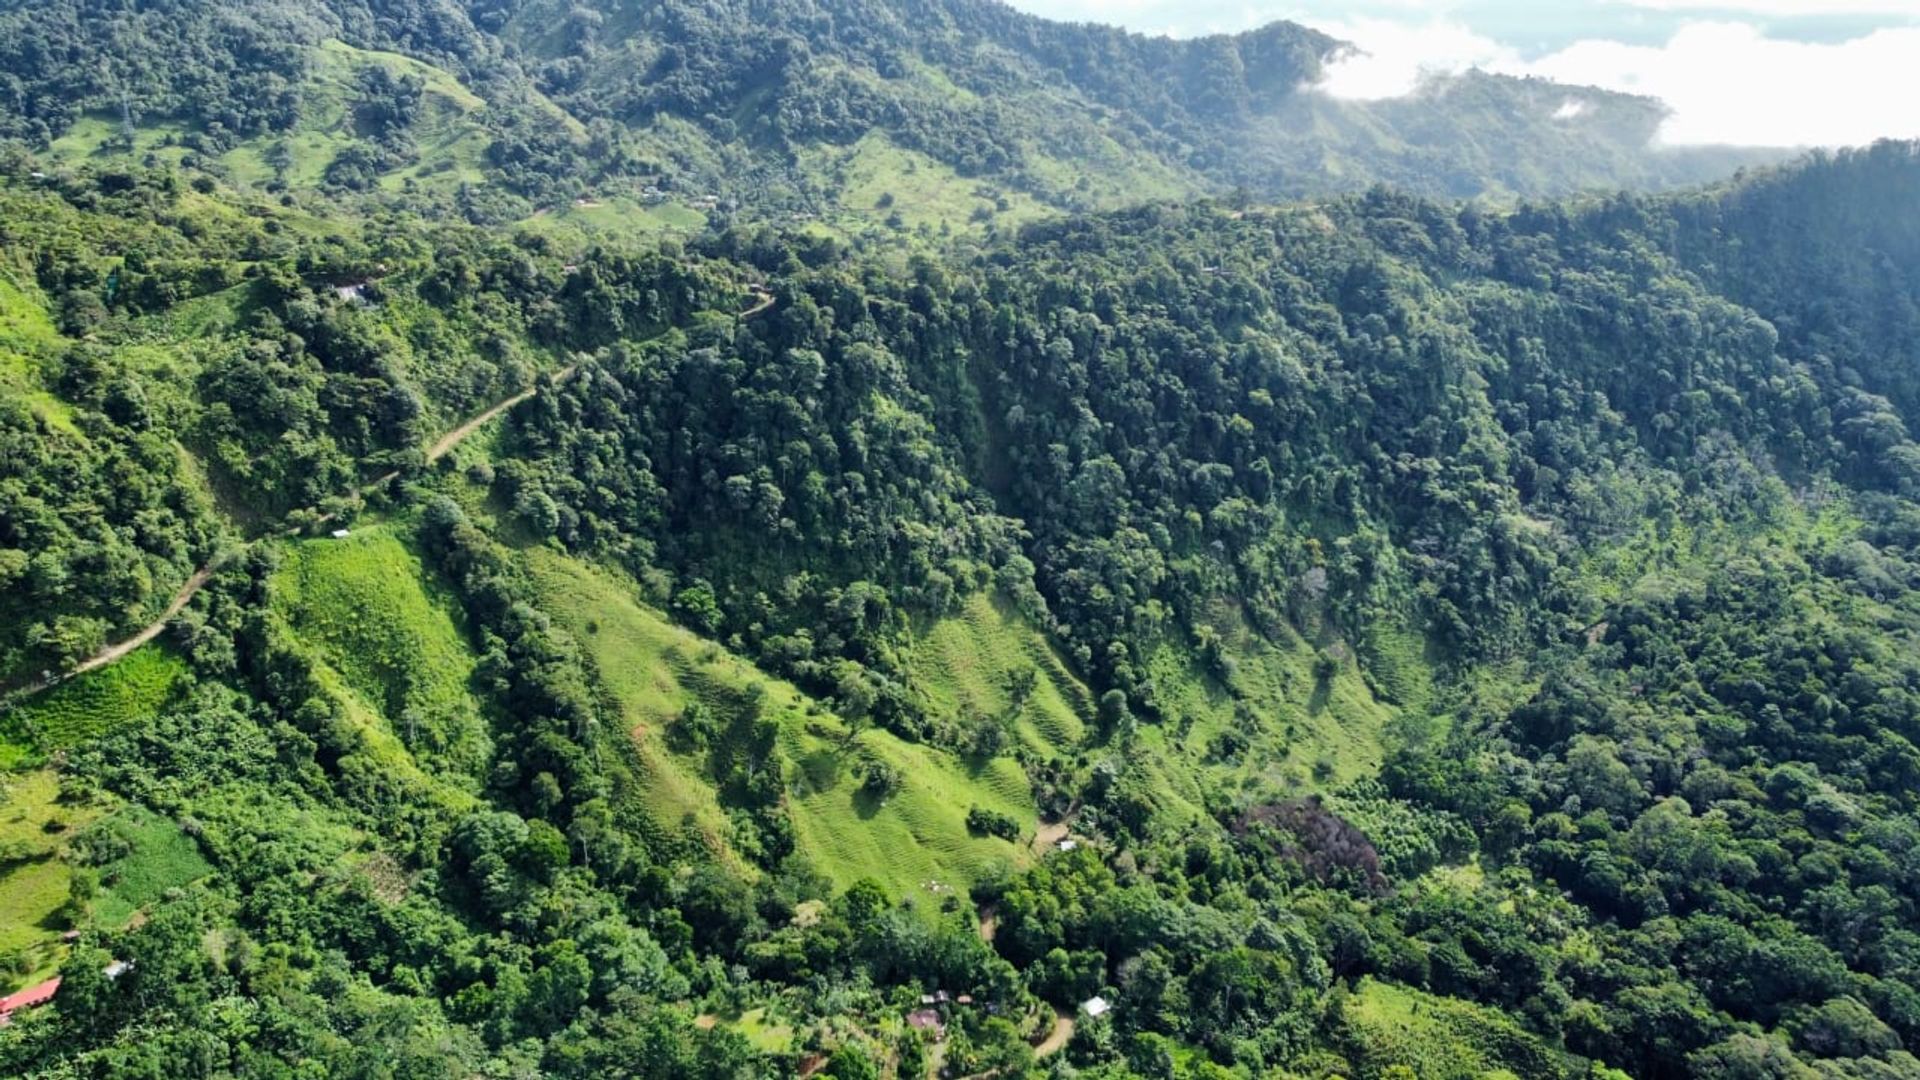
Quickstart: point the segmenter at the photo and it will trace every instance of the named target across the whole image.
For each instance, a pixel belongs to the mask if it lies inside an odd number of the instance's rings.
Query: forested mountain
[[[1920,274],[1920,147],[1889,143],[1693,192],[1491,208],[1377,190],[1301,206],[1177,202],[1061,219],[916,254],[760,223],[664,241],[597,240],[280,200],[186,165],[68,167],[16,147],[1,161],[0,517],[6,885],[0,932],[18,986],[61,975],[52,1004],[18,1009],[0,1036],[3,1070],[21,1075],[363,1075],[906,1075],[1876,1077],[1917,1076],[1920,756],[1920,452],[1909,437]],[[115,662],[38,689],[146,625],[165,631]]]
[[[1475,74],[1391,103],[1341,103],[1310,89],[1341,44],[1291,24],[1185,43],[1036,19],[981,0],[0,2],[0,993],[0,1075],[39,1077],[1036,1077],[1331,1080],[1920,1079],[1920,145],[1893,143],[1724,176],[1745,155],[1650,152],[1659,107],[1641,99]]]
[[[740,209],[819,216],[845,227],[961,229],[1058,210],[1122,206],[1147,198],[1247,191],[1260,198],[1355,191],[1376,180],[1431,195],[1508,197],[1717,179],[1761,154],[1648,147],[1663,112],[1658,102],[1582,88],[1480,75],[1441,80],[1409,98],[1377,103],[1340,102],[1311,88],[1345,44],[1288,22],[1236,35],[1178,41],[1032,18],[992,0],[592,0],[402,0],[290,0],[123,5],[84,0],[0,3],[0,132],[51,147],[71,162],[121,152],[193,163],[253,186],[366,193],[495,223],[620,200],[665,227],[704,211]]]

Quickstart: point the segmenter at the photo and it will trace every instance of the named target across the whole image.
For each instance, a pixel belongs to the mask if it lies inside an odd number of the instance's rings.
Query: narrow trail
[[[442,435],[426,452],[426,459],[430,464],[449,453],[483,426],[509,409],[537,396],[539,387],[532,387],[505,399],[475,415],[457,427]],[[552,382],[556,387],[571,378],[578,369],[578,364],[570,364],[553,373]]]

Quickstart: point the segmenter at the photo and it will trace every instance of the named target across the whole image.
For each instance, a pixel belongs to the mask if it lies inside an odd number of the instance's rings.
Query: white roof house
[[[1095,996],[1082,1003],[1081,1008],[1089,1017],[1097,1018],[1109,1012],[1112,1006],[1104,997]]]

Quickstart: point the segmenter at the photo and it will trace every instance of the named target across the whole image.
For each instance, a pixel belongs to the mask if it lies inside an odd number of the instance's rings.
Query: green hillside
[[[409,756],[457,777],[477,775],[490,752],[480,704],[471,694],[475,659],[445,600],[435,593],[421,563],[389,525],[354,530],[348,538],[310,540],[293,546],[274,580],[275,604],[294,634],[313,649],[316,659],[338,674],[356,703],[379,715],[385,734],[400,741]]]
[[[212,871],[194,839],[180,825],[138,805],[64,789],[53,769],[7,772],[0,784],[0,897],[0,956],[6,959],[5,981],[11,985],[27,985],[55,976],[69,951],[67,930],[121,930],[173,890],[190,885]]]
[[[229,2],[92,20],[74,0],[59,5],[0,5],[0,58],[26,89],[0,113],[0,133],[44,147],[59,164],[161,161],[210,169],[230,182],[548,230],[547,217],[570,215],[593,234],[681,226],[714,209],[760,221],[822,222],[839,233],[887,241],[926,228],[932,236],[1014,227],[1041,215],[1237,191],[1287,197],[1359,190],[1376,181],[1435,195],[1502,199],[1710,180],[1778,154],[1652,147],[1663,107],[1647,98],[1477,74],[1455,77],[1440,91],[1380,102],[1339,101],[1312,88],[1342,42],[1284,21],[1239,34],[1180,41],[1033,18],[989,0],[852,0],[779,4],[755,13],[719,0],[679,0],[650,8],[620,1],[506,0],[468,9],[402,3],[372,10],[361,0],[292,0],[255,24]],[[100,71],[69,78],[54,58],[72,50],[104,57]]]
[[[1398,1065],[1419,1077],[1440,1080],[1496,1080],[1546,1074],[1567,1065],[1554,1060],[1555,1052],[1500,1013],[1366,978],[1341,1005],[1344,1036],[1368,1072],[1381,1073]]]
[[[60,975],[59,996],[0,1027],[0,1076],[775,1078],[1085,1077],[1094,1080],[1901,1078],[1920,1071],[1920,379],[1920,146],[1890,143],[1669,194],[1740,156],[1646,154],[1651,102],[1479,75],[1402,102],[1336,103],[1310,88],[1336,42],[1290,24],[1184,42],[1047,22],[980,0],[172,4],[0,4],[0,837],[0,991]],[[1571,93],[1591,105],[1578,130],[1551,119]],[[1640,192],[1509,203],[1631,181]]]
[[[926,696],[929,710],[941,715],[982,717],[1005,722],[1024,749],[1043,758],[1070,752],[1086,739],[1094,708],[1093,694],[1069,669],[1045,638],[1002,598],[977,593],[965,601],[959,614],[933,622],[914,645],[910,672],[910,687]]]
[[[951,754],[904,742],[887,731],[853,729],[814,700],[678,627],[632,598],[634,585],[536,549],[527,555],[546,607],[581,646],[604,692],[612,698],[645,772],[640,785],[656,827],[665,833],[689,828],[705,847],[735,865],[749,864],[760,839],[739,833],[728,812],[742,803],[725,791],[720,761],[762,753],[753,766],[782,776],[781,810],[790,820],[796,850],[840,889],[866,878],[883,884],[893,897],[929,899],[965,890],[983,871],[1020,865],[1027,859],[1022,845],[968,834],[967,810],[980,805],[1031,824],[1036,814],[1024,775],[1010,760],[965,763]],[[862,770],[877,761],[899,775],[898,789],[879,796],[862,790]],[[776,728],[769,744],[755,749],[753,728],[762,720]]]
[[[0,731],[6,732],[0,753],[20,755],[52,752],[92,740],[116,728],[136,723],[165,704],[186,672],[186,664],[163,645],[155,644],[137,649],[120,662],[75,677],[33,697],[13,703],[0,721]]]
[[[0,802],[0,844],[6,845],[8,856],[4,869],[0,869],[0,894],[6,898],[0,910],[0,954],[8,959],[7,982],[24,984],[51,976],[61,957],[60,927],[66,922],[61,914],[71,894],[72,865],[64,855],[71,834],[98,817],[98,809],[60,806],[58,776],[50,770],[8,773]]]

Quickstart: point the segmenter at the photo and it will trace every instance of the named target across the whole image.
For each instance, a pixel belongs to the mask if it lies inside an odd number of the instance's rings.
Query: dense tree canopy
[[[64,978],[56,1000],[0,1029],[0,1070],[25,1075],[338,1075],[923,1076],[938,1059],[960,1074],[1120,1077],[1920,1076],[1920,819],[1920,451],[1912,441],[1920,149],[1890,143],[1696,191],[1490,208],[1376,190],[1302,206],[1156,203],[911,251],[747,219],[674,240],[586,239],[234,186],[212,170],[118,161],[51,171],[20,147],[0,158],[0,679],[15,689],[153,621],[196,568],[210,580],[148,652],[159,687],[82,680],[7,702],[0,768],[50,780],[48,825],[0,835],[0,883],[68,882],[9,970]],[[836,139],[916,117],[859,88],[930,60],[892,8],[776,6],[770,14],[819,27],[747,41],[733,7],[663,5],[633,26],[583,5],[531,32],[545,5],[377,5],[304,30],[431,57],[494,91],[508,54],[450,43],[520,35],[547,95],[627,122],[721,124],[716,101],[775,86],[758,139]],[[1180,46],[1057,28],[991,6],[929,5],[922,14],[996,41],[980,80],[924,133],[927,154],[992,153],[993,80],[1044,62],[1145,118],[1145,143],[1212,113],[1277,108],[1294,84],[1218,77],[1251,54],[1309,66],[1316,42],[1283,29]],[[345,84],[364,144],[404,159],[435,84],[403,65]],[[981,857],[962,881],[883,882],[900,836]],[[41,141],[113,87],[61,90],[67,111],[25,110],[53,71],[21,64],[8,99]],[[229,51],[197,8],[155,5],[119,21]],[[487,152],[548,182],[570,136],[523,132]],[[145,74],[180,118],[216,75],[244,92],[251,68]],[[595,582],[609,606],[569,610],[559,580]],[[650,76],[610,90],[606,51]],[[55,12],[44,33],[108,34]]]

